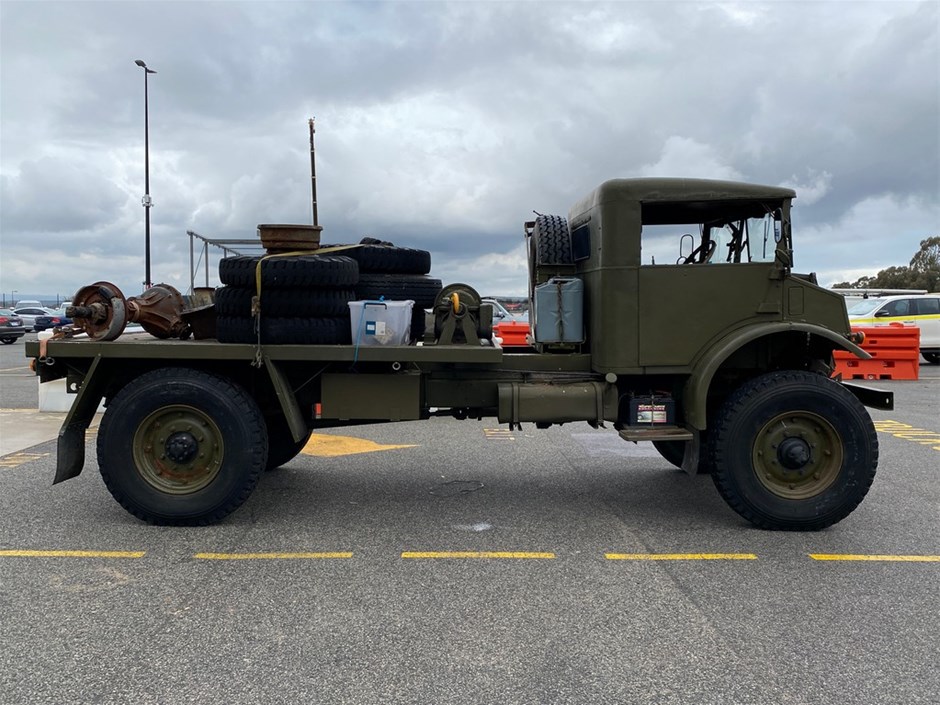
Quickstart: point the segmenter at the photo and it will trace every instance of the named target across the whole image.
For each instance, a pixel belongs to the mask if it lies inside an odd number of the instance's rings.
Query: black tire
[[[283,415],[265,417],[268,441],[268,453],[265,471],[270,471],[286,464],[300,453],[311,437],[312,431],[308,429],[303,439],[299,442],[294,440],[286,420]]]
[[[14,343],[16,339],[11,337],[6,337],[8,338],[2,338],[2,343],[6,345],[9,345]]]
[[[344,318],[339,317],[327,318],[293,318],[261,317],[261,344],[299,344],[320,345],[351,344],[350,320],[348,315]],[[227,343],[258,343],[254,318],[219,316],[216,323],[216,334],[218,342]]]
[[[295,287],[318,287],[351,288],[358,280],[358,264],[350,258],[338,255],[304,255],[303,256],[275,257],[262,262],[262,287],[276,288]],[[231,286],[247,288],[256,288],[256,268],[260,257],[237,256],[222,259],[219,264],[219,275],[222,283]]]
[[[431,308],[435,305],[438,294],[442,291],[442,280],[422,275],[384,274],[365,273],[360,275],[359,282],[356,287],[356,292],[358,300],[378,300],[383,297],[387,300],[413,300],[415,309]]]
[[[340,317],[349,315],[348,302],[355,299],[355,289],[276,289],[262,290],[261,301],[261,312],[263,317],[299,318],[304,317]],[[217,315],[226,316],[247,317],[251,316],[251,300],[256,295],[255,288],[247,288],[226,286],[215,290],[215,306]]]
[[[652,441],[653,445],[662,457],[677,468],[681,469],[685,450],[685,443],[681,441]],[[707,450],[707,441],[704,434],[701,443],[699,462],[697,472],[699,474],[711,474],[712,470]]]
[[[940,364],[940,353],[922,352],[923,356],[928,363],[928,364],[935,365]]]
[[[873,424],[863,405],[840,384],[821,375],[802,371],[783,371],[765,374],[747,382],[729,397],[717,413],[709,437],[709,452],[713,469],[712,477],[722,497],[740,515],[760,528],[783,530],[819,530],[836,523],[850,514],[865,497],[875,477],[878,458],[878,438]]]
[[[257,405],[244,389],[223,377],[187,368],[161,368],[140,376],[122,390],[110,401],[101,423],[97,438],[97,452],[100,472],[110,493],[127,511],[146,522],[162,525],[204,525],[218,522],[241,505],[254,490],[267,459],[267,436],[262,415]]]
[[[534,244],[534,254],[536,266],[547,266],[570,265],[574,262],[572,253],[570,232],[566,218],[554,215],[540,215],[536,218],[532,236]]]
[[[424,250],[377,244],[361,244],[337,253],[355,260],[359,263],[359,272],[411,274],[428,274],[431,269],[431,257],[430,252]],[[343,245],[321,245],[322,248],[339,247]]]

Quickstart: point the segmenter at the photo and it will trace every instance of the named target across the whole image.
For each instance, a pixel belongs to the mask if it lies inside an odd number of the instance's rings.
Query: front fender
[[[762,324],[737,330],[722,338],[705,351],[693,365],[692,373],[686,384],[683,397],[686,422],[691,426],[699,430],[705,430],[707,426],[707,400],[710,387],[715,374],[732,354],[745,345],[761,338],[781,333],[800,332],[824,338],[833,344],[833,348],[838,348],[852,353],[861,359],[872,359],[870,354],[841,335],[827,328],[809,323],[797,323],[780,322]]]

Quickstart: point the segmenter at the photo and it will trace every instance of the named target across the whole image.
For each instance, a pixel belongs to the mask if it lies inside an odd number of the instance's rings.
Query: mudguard
[[[53,484],[76,477],[82,472],[85,456],[85,433],[97,410],[103,396],[107,376],[102,370],[102,358],[99,353],[93,360],[86,374],[58,435],[56,473]]]
[[[833,346],[852,353],[861,359],[872,359],[871,355],[860,347],[843,336],[827,328],[809,323],[778,322],[780,323],[766,323],[737,330],[724,337],[700,356],[685,387],[684,394],[684,409],[686,421],[690,426],[699,430],[705,430],[707,425],[707,412],[706,408],[708,393],[714,375],[726,360],[743,346],[760,338],[780,333],[793,332],[803,332],[823,338],[831,342]]]

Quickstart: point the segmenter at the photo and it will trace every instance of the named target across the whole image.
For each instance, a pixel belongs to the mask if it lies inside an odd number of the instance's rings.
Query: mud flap
[[[83,468],[85,456],[85,433],[103,397],[105,374],[96,374],[101,358],[100,354],[93,361],[80,386],[76,397],[58,434],[56,473],[53,485],[78,476]]]
[[[681,468],[686,474],[694,476],[698,473],[701,451],[701,433],[694,429],[690,429],[692,433],[692,438],[685,442],[685,448]]]

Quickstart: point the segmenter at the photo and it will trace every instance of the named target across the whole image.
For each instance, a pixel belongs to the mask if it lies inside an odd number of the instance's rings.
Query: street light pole
[[[150,209],[152,205],[149,189],[149,105],[148,74],[157,72],[148,68],[143,60],[137,59],[134,64],[144,69],[145,85],[145,194],[142,200],[142,204],[145,209],[145,277],[144,286],[145,290],[151,288],[151,272],[150,243],[151,239],[150,228]]]

